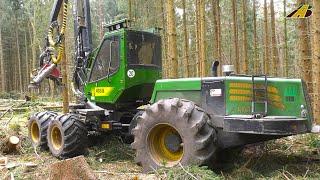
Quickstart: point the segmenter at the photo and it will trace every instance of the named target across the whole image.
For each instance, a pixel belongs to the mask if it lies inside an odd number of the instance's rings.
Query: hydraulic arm
[[[46,38],[46,42],[44,50],[40,56],[40,69],[32,79],[29,87],[37,87],[45,78],[49,78],[53,80],[58,84],[62,83],[59,78],[60,77],[60,73],[56,65],[61,61],[62,54],[64,50],[63,48],[63,44],[65,37],[65,33],[67,21],[68,7],[68,0],[55,0],[54,5],[51,12],[50,19],[50,24],[48,29],[48,33]],[[81,94],[79,88],[83,82],[83,80],[85,77],[85,64],[87,57],[92,50],[92,43],[90,11],[89,0],[73,0],[74,31],[75,37],[75,54],[74,59],[75,67],[74,78],[73,78],[76,89],[77,94]],[[63,15],[61,24],[58,23],[58,18],[61,10],[63,11]]]

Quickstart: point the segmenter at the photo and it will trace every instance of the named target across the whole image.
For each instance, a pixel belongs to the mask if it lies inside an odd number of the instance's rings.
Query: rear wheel
[[[87,147],[88,142],[87,131],[85,124],[79,120],[79,116],[75,114],[66,114],[57,117],[56,119],[52,120],[50,124],[49,124],[47,136],[49,149],[53,155],[60,159],[68,158],[80,155],[84,153]]]
[[[29,119],[28,124],[28,135],[31,142],[33,146],[40,147],[43,149],[47,150],[49,149],[47,143],[47,131],[49,123],[57,116],[57,113],[49,111],[44,111],[46,112],[38,112],[36,113]]]
[[[134,139],[132,146],[136,151],[136,155],[135,162],[143,167],[143,172],[147,172],[153,169],[157,169],[161,167],[172,167],[179,164],[186,165],[192,164],[197,165],[211,165],[216,149],[215,139],[216,137],[216,131],[210,124],[210,118],[203,110],[190,101],[175,98],[176,99],[161,100],[146,109],[142,116],[137,119],[137,126],[133,129]]]

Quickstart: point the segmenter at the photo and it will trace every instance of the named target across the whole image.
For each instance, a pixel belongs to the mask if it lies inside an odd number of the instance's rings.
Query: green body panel
[[[310,131],[313,119],[312,113],[308,99],[304,92],[305,87],[301,79],[272,78],[268,77],[268,116],[294,116],[301,119],[301,106],[303,105],[307,111],[308,128]],[[239,76],[229,76],[219,78],[224,81],[225,91],[225,116],[232,115],[251,115],[252,78],[248,76],[247,77]],[[189,79],[183,79],[161,80],[157,81],[154,89],[152,98],[150,102],[154,103],[161,99],[172,98],[181,98],[191,100],[200,106],[202,106],[203,101],[201,89],[201,84],[202,80],[211,78],[191,78]],[[262,88],[264,84],[264,78],[255,78],[255,84],[256,88]],[[263,100],[264,94],[263,92],[256,92],[255,95],[256,100]],[[256,104],[256,112],[264,112],[264,104]]]
[[[199,78],[187,78],[185,79],[176,79],[172,80],[170,79],[158,80],[155,85],[152,96],[151,103],[154,103],[161,99],[174,98],[188,99],[191,100],[200,105],[201,103],[201,79]]]
[[[303,83],[302,79],[270,78],[268,78],[268,103],[267,116],[294,116],[300,118],[301,116],[301,106],[305,107],[308,111],[308,115],[307,118],[309,123],[307,128],[311,128],[312,116],[312,112],[309,104],[308,103],[308,97],[305,96]],[[226,115],[250,115],[252,103],[251,104],[252,88],[251,77],[241,77],[232,76],[225,78],[226,98]],[[264,85],[264,78],[255,78],[255,84],[256,88],[263,87]],[[264,93],[255,91],[255,99],[263,101]],[[256,112],[264,112],[264,104],[255,104]]]
[[[95,82],[89,82],[90,77],[92,69],[94,65],[97,55],[97,49],[90,60],[89,66],[87,70],[87,80],[85,83],[84,92],[86,96],[90,101],[94,102],[110,104],[125,103],[132,101],[133,102],[143,99],[143,101],[146,97],[148,101],[152,93],[153,87],[156,80],[161,79],[161,70],[157,69],[139,68],[133,68],[135,76],[131,78],[128,75],[128,70],[131,69],[128,65],[127,54],[127,29],[122,29],[108,33],[104,37],[104,39],[115,36],[120,36],[120,60],[119,67],[117,71],[109,76],[109,78],[105,77]],[[94,93],[94,89],[98,87],[107,88],[108,92],[108,95],[98,95]],[[103,40],[98,48],[99,50],[103,44]]]

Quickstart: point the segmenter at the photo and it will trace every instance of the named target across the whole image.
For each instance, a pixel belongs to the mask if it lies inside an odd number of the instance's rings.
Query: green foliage
[[[320,136],[315,134],[311,135],[310,136],[310,146],[316,148],[320,148]]]
[[[212,171],[213,170],[208,169],[208,167],[204,166],[201,167],[193,165],[189,165],[191,166],[184,166],[186,167],[180,166],[179,166],[172,168],[163,168],[159,170],[156,171],[157,174],[159,174],[165,178],[163,179],[167,179],[169,180],[173,179],[178,180],[191,180],[195,179],[212,180],[218,180],[223,179]]]
[[[94,145],[93,146],[89,148],[89,159],[90,159],[89,163],[95,166],[97,166],[101,164],[102,163],[106,163],[114,161],[133,161],[134,153],[134,152],[130,147],[128,144],[123,143],[120,137],[113,135],[89,135],[89,139],[90,145]]]
[[[0,99],[13,99],[15,100],[23,98],[21,97],[23,96],[19,93],[12,91],[8,92],[0,92]]]

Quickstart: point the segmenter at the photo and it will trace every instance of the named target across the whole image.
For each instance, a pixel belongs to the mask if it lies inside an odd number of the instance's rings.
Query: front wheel
[[[47,143],[47,131],[49,123],[57,116],[57,113],[49,111],[44,111],[46,112],[38,112],[31,116],[28,122],[28,135],[32,145],[36,147],[40,147],[45,150],[47,150],[49,149]]]
[[[75,114],[65,114],[57,117],[51,121],[49,125],[47,134],[48,144],[50,150],[53,155],[60,159],[63,159],[73,157],[80,155],[84,153],[87,147],[88,141],[88,136],[87,138],[88,133],[85,124],[79,120],[79,116]]]
[[[203,110],[190,101],[176,98],[172,99],[161,100],[147,108],[145,112],[137,120],[137,126],[133,129],[134,139],[132,146],[136,151],[136,155],[135,162],[142,166],[143,172],[147,172],[151,170],[163,167],[172,167],[179,164],[186,165],[194,164],[195,165],[210,165],[213,161],[214,154],[217,148],[215,143],[216,133],[215,129],[210,124],[210,118]]]

